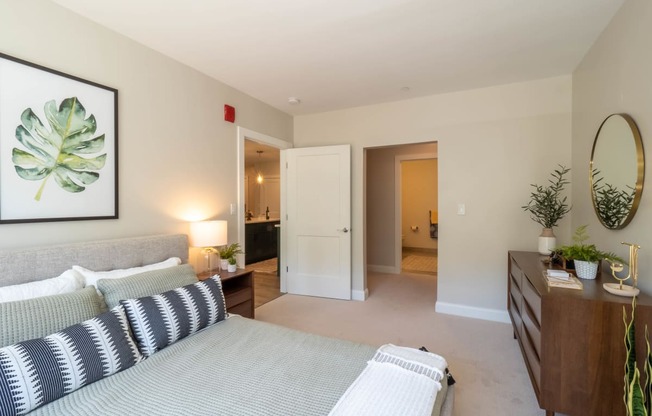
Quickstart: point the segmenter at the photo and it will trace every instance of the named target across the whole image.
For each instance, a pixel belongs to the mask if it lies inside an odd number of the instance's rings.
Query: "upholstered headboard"
[[[0,251],[0,286],[4,286],[29,282],[57,276],[69,269],[74,265],[79,265],[92,270],[99,271],[135,267],[162,261],[172,257],[180,257],[183,263],[188,263],[188,237],[183,234],[175,234],[96,241],[26,249],[14,251]]]

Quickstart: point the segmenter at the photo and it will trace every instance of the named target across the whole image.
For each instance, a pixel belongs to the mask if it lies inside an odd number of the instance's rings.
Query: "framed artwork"
[[[118,219],[118,90],[28,62],[0,53],[0,224],[16,223],[108,219]]]

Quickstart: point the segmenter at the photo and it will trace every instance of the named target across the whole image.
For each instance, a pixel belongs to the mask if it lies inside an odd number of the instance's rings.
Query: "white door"
[[[351,214],[350,145],[289,149],[281,151],[286,164],[286,169],[282,169],[282,177],[286,190],[286,217],[283,222],[286,240],[283,266],[286,267],[286,289],[288,293],[343,299],[351,299]]]

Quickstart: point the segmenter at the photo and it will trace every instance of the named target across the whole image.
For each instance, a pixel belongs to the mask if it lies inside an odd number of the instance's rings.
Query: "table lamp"
[[[201,247],[204,254],[208,262],[208,267],[209,275],[212,271],[211,262],[211,254],[217,253],[216,246],[226,245],[228,241],[227,236],[227,221],[221,220],[217,220],[213,221],[206,221],[192,222],[190,225],[190,232],[191,246],[196,247]]]

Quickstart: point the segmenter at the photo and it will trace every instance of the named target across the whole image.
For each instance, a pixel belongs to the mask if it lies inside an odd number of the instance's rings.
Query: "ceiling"
[[[258,164],[271,162],[278,163],[280,162],[280,150],[277,148],[253,141],[249,140],[245,140],[245,169]]]
[[[59,4],[292,115],[307,114],[455,91],[570,74],[625,0],[273,0],[51,0]],[[301,104],[289,105],[288,97],[299,97]]]

